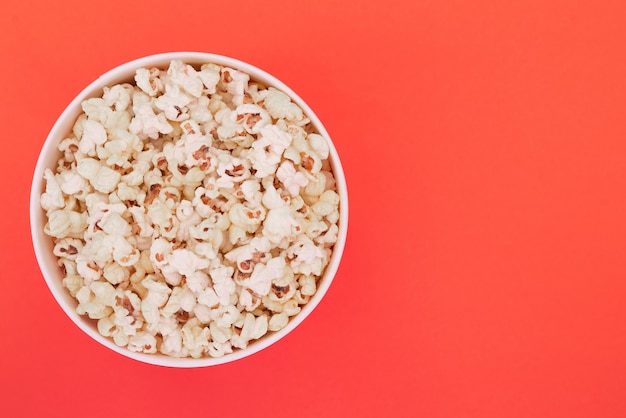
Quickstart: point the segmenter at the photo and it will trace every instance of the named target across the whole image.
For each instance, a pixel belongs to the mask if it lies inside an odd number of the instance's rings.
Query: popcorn
[[[114,285],[120,284],[124,281],[128,280],[130,276],[130,272],[119,264],[115,263],[109,263],[104,267],[103,271],[103,275],[106,280],[110,283]]]
[[[260,129],[260,138],[252,144],[252,149],[250,154],[250,158],[253,163],[253,167],[256,171],[255,176],[259,178],[264,178],[276,172],[276,168],[281,160],[281,156],[291,142],[291,136],[274,125],[269,125]]]
[[[221,78],[220,73],[220,67],[211,63],[201,65],[201,69],[197,76],[202,80],[205,87],[207,93],[211,95],[216,92],[216,87]]]
[[[234,324],[239,318],[240,312],[234,305],[220,305],[217,309],[212,311],[212,318],[217,326],[221,329],[230,329],[230,326]]]
[[[46,180],[46,190],[42,195],[40,199],[40,203],[43,209],[48,212],[55,209],[62,209],[65,205],[65,200],[63,196],[61,187],[58,182],[56,178],[51,169],[44,169],[44,177]]]
[[[301,173],[296,171],[292,163],[288,161],[284,161],[281,165],[276,172],[276,176],[283,184],[292,196],[296,196],[299,192],[301,187],[305,187],[308,183],[308,179]]]
[[[191,65],[187,65],[178,60],[174,60],[170,64],[167,72],[170,82],[181,87],[192,96],[196,97],[200,97],[204,88],[203,82],[198,73]],[[169,83],[165,85],[169,87]]]
[[[243,103],[245,91],[247,85],[250,79],[249,75],[231,68],[221,68],[221,78],[219,83],[226,93],[230,95],[232,99],[232,103],[235,105],[239,105]]]
[[[235,109],[236,119],[242,125],[246,132],[253,134],[257,134],[266,126],[271,123],[271,118],[267,111],[266,111],[261,107],[255,104],[241,104]]]
[[[250,340],[258,339],[267,333],[268,327],[268,317],[264,315],[257,317],[250,313],[247,313],[241,331],[239,335],[235,335],[231,340],[234,347],[241,348],[246,348]]]
[[[133,86],[129,84],[121,84],[119,85],[115,85],[111,87],[105,87],[103,90],[103,95],[102,99],[106,105],[113,108],[117,111],[125,111],[129,106],[131,102],[131,94],[133,90]]]
[[[269,238],[272,243],[279,243],[282,239],[294,234],[295,228],[299,227],[298,222],[293,217],[291,212],[287,206],[283,206],[269,210],[264,221],[262,231],[263,235]]]
[[[118,184],[121,178],[121,174],[119,172],[112,169],[106,166],[100,166],[98,170],[95,175],[93,175],[90,181],[94,189],[102,193],[110,193],[114,191]]]
[[[186,322],[181,331],[184,347],[188,350],[189,355],[194,358],[200,358],[208,348],[209,344],[210,334],[209,328],[204,327],[197,318],[192,318]]]
[[[231,295],[235,294],[236,288],[235,284],[232,279],[234,272],[234,268],[230,267],[223,266],[212,269],[209,273],[213,283],[213,288],[218,298],[221,305],[226,305],[230,304]]]
[[[145,68],[137,69],[134,82],[104,87],[102,96],[85,100],[70,133],[57,147],[62,155],[55,168],[43,171],[46,187],[39,201],[48,218],[43,231],[54,241],[53,252],[64,271],[63,284],[77,303],[77,312],[95,320],[99,333],[132,352],[159,353],[175,357],[220,357],[247,347],[253,341],[285,328],[315,293],[338,237],[339,197],[329,160],[330,146],[322,135],[313,131],[305,114],[284,92],[255,83],[244,72],[209,63],[196,67],[174,59],[167,69]]]
[[[218,178],[215,184],[219,187],[226,188],[232,188],[236,182],[238,183],[250,177],[250,172],[246,161],[232,156],[229,154],[221,153],[217,156],[218,164],[217,170]]]
[[[87,188],[87,183],[82,176],[75,172],[64,172],[59,175],[58,183],[60,184],[60,188],[63,193],[67,195],[79,195],[81,191]]]
[[[266,212],[264,208],[261,206],[251,209],[240,203],[237,203],[232,206],[228,214],[231,224],[238,226],[248,233],[254,233],[262,222],[265,217]]]
[[[49,235],[56,238],[63,238],[67,237],[71,230],[71,224],[70,215],[68,211],[62,210],[54,210],[48,214],[48,221],[44,228],[44,232]]]
[[[173,267],[182,275],[187,276],[191,276],[197,271],[208,268],[209,264],[208,260],[199,257],[191,251],[184,249],[177,249],[173,251],[169,257],[169,264]]]
[[[272,87],[269,87],[264,98],[264,104],[269,114],[276,119],[299,120],[303,119],[303,112],[295,103],[291,102],[291,99],[284,93]]]
[[[161,110],[167,119],[173,121],[182,121],[189,118],[187,106],[191,103],[193,99],[183,91],[181,89],[179,85],[166,85],[166,92],[157,98],[154,104],[157,108]]]
[[[243,285],[259,295],[267,295],[269,292],[271,287],[272,281],[281,277],[284,273],[286,265],[284,258],[280,257],[281,258],[272,258],[265,264],[259,264],[255,265],[254,269],[249,279],[242,281]]]
[[[84,154],[92,157],[96,155],[96,146],[104,144],[107,140],[107,134],[103,125],[96,120],[88,119],[83,122],[83,132],[79,144],[79,151]]]
[[[128,349],[132,351],[153,354],[157,352],[157,341],[155,337],[147,332],[142,331],[130,337],[127,345]]]
[[[160,134],[168,134],[172,132],[173,128],[168,122],[164,113],[155,114],[149,97],[141,93],[136,92],[133,96],[133,104],[132,108],[134,115],[128,128],[131,133],[139,135],[140,138],[158,139]]]

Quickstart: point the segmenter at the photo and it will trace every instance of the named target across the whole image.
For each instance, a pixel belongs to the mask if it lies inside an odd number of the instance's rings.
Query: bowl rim
[[[32,243],[39,268],[49,289],[60,307],[76,326],[100,344],[126,357],[151,365],[179,368],[194,368],[218,365],[232,362],[252,355],[274,344],[291,332],[317,307],[327,292],[337,273],[346,243],[348,226],[348,198],[347,183],[341,162],[333,141],[322,122],[305,101],[282,81],[259,67],[229,56],[207,52],[180,51],[160,53],[144,56],[121,64],[106,71],[80,91],[65,108],[55,122],[42,145],[33,174],[30,195],[30,214],[29,218]],[[43,247],[50,248],[51,240],[43,231],[45,212],[40,206],[40,197],[45,188],[43,173],[46,168],[52,168],[48,160],[60,153],[57,149],[58,142],[69,132],[66,126],[72,126],[80,112],[76,113],[83,100],[101,95],[103,87],[118,83],[131,79],[136,69],[143,67],[157,67],[164,68],[175,58],[189,64],[213,63],[242,71],[250,75],[251,79],[260,81],[284,92],[301,108],[321,135],[325,137],[328,143],[330,152],[329,157],[336,180],[340,202],[338,239],[316,292],[298,314],[292,317],[286,327],[278,331],[269,333],[257,340],[253,341],[244,349],[238,349],[221,357],[182,358],[172,357],[160,353],[150,354],[134,352],[125,347],[117,346],[112,340],[98,333],[95,320],[77,314],[74,308],[67,302],[69,298],[73,299],[52,270],[61,271],[56,267],[51,267],[51,262],[57,259]]]

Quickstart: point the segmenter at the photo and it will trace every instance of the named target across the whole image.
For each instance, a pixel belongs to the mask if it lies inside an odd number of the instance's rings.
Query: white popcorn
[[[319,244],[326,245],[332,245],[337,242],[338,238],[338,227],[336,224],[332,224],[324,234],[313,239]]]
[[[284,93],[272,87],[267,89],[267,93],[264,98],[264,105],[271,116],[276,119],[299,120],[303,119],[303,112],[295,103],[291,102],[291,99]]]
[[[106,285],[110,286],[110,284],[101,282],[92,282],[89,286],[85,286],[77,292],[76,297],[79,303],[76,309],[78,313],[82,315],[86,314],[93,319],[101,319],[111,314],[112,310],[111,306],[114,302],[112,301],[114,297],[114,291],[113,287],[107,288]]]
[[[60,258],[64,258],[70,260],[76,260],[77,254],[80,253],[83,248],[83,243],[80,239],[72,238],[65,238],[60,240],[56,243],[52,252],[55,255]]]
[[[271,182],[264,182],[265,192],[262,198],[262,202],[265,207],[271,210],[285,207],[286,203],[280,194]],[[269,179],[273,181],[273,177]]]
[[[149,98],[139,93],[135,93],[133,97],[133,110],[134,116],[131,121],[129,128],[130,132],[137,135],[141,138],[157,139],[160,134],[168,134],[172,132],[173,128],[168,122],[164,113],[155,114],[151,102]]]
[[[272,258],[265,264],[256,264],[250,278],[242,281],[242,285],[248,288],[258,295],[267,295],[270,291],[272,280],[282,277],[286,266],[284,258],[280,257],[281,258]]]
[[[148,294],[146,298],[144,298],[143,302],[147,301],[154,304],[155,306],[159,307],[166,303],[168,296],[171,292],[171,289],[164,283],[155,281],[152,277],[148,277],[142,281],[142,285],[148,290]]]
[[[203,306],[207,308],[212,308],[220,303],[220,299],[215,291],[212,287],[208,287],[198,292],[197,300],[198,304]],[[207,310],[202,312],[206,314]],[[208,312],[210,313],[210,309]]]
[[[214,321],[210,323],[210,330],[211,336],[214,342],[219,343],[225,343],[229,341],[232,335],[232,330],[230,325],[223,327],[217,324],[218,323]]]
[[[67,195],[74,195],[79,194],[83,190],[87,188],[87,183],[82,176],[75,172],[64,172],[59,175],[58,182],[62,191]]]
[[[235,183],[241,182],[250,177],[250,173],[247,161],[222,153],[217,156],[218,162],[217,173],[219,177],[216,182],[217,187],[229,188],[233,187]]]
[[[289,321],[289,316],[283,312],[272,315],[269,321],[268,328],[269,331],[278,331],[286,327]]]
[[[130,235],[132,229],[130,225],[118,212],[113,212],[101,220],[98,224],[102,230],[106,233],[110,235],[120,235],[125,236]]]
[[[173,267],[182,275],[189,276],[193,275],[197,270],[201,270],[209,267],[209,262],[206,260],[199,257],[191,251],[184,249],[175,249],[169,257],[169,264]]]
[[[129,350],[137,352],[142,352],[152,354],[157,352],[157,343],[156,338],[152,335],[146,332],[140,332],[130,337],[127,346]]]
[[[103,275],[106,280],[110,283],[114,285],[120,284],[124,281],[129,280],[130,274],[128,270],[124,268],[118,263],[110,263],[105,266],[103,270]]]
[[[181,89],[179,85],[166,85],[166,92],[157,98],[154,104],[159,109],[164,112],[165,117],[169,120],[174,121],[182,121],[189,118],[187,106],[191,103],[193,99]]]
[[[100,166],[96,174],[90,181],[95,190],[104,193],[110,193],[115,190],[121,178],[121,174],[118,172],[106,166]]]
[[[248,74],[229,68],[225,67],[221,69],[221,79],[220,84],[223,84],[226,88],[226,92],[232,96],[232,103],[235,105],[239,105],[243,103],[244,93],[250,79]]]
[[[172,332],[164,336],[162,345],[161,346],[161,353],[174,357],[183,357],[185,349],[182,344],[182,337],[179,327]]]
[[[211,357],[217,358],[222,357],[227,354],[229,354],[233,352],[232,346],[230,342],[220,343],[214,341],[210,343],[208,348],[208,352]]]
[[[163,84],[159,77],[160,73],[158,69],[154,68],[150,69],[144,68],[139,68],[136,72],[134,79],[135,79],[136,84],[142,91],[151,96],[156,96],[157,93],[163,90]]]
[[[288,148],[292,141],[291,136],[286,132],[282,130],[275,125],[269,125],[265,126],[260,130],[261,138],[268,143],[269,149],[272,153],[279,156]],[[263,141],[260,143],[263,144]]]
[[[200,71],[198,72],[198,76],[202,81],[208,94],[211,95],[216,92],[216,87],[220,79],[220,67],[214,64],[209,63],[202,65]]]
[[[293,234],[296,227],[300,227],[298,223],[293,217],[287,205],[282,207],[276,208],[269,210],[263,223],[262,234],[272,241],[270,242],[277,243],[283,239]]]
[[[266,211],[262,206],[252,209],[249,208],[240,203],[237,203],[232,206],[228,214],[231,224],[235,225],[243,229],[249,233],[254,233],[265,218]]]
[[[301,187],[305,187],[308,183],[308,180],[305,175],[295,170],[295,168],[292,163],[288,161],[284,161],[280,166],[276,172],[277,178],[282,182],[285,187],[290,193],[293,197],[299,193]]]
[[[330,150],[329,148],[328,141],[324,137],[319,134],[312,133],[308,135],[309,143],[312,149],[316,152],[317,156],[321,159],[328,159]]]
[[[101,98],[92,98],[84,100],[81,104],[81,106],[85,115],[87,115],[88,119],[95,121],[105,126],[107,121],[111,116],[113,111],[110,107],[106,105],[105,101]],[[83,129],[85,129],[85,125],[83,125]]]
[[[237,112],[225,107],[216,112],[214,116],[215,119],[219,124],[216,130],[219,139],[223,140],[227,140],[232,138],[244,132],[243,126],[237,122]]]
[[[319,197],[326,189],[327,177],[321,172],[317,173],[311,173],[307,178],[309,183],[304,187],[304,191],[302,192],[302,196],[307,204],[312,204],[316,202],[319,198]]]
[[[264,315],[257,317],[250,313],[247,313],[241,331],[240,335],[235,335],[231,338],[232,346],[240,348],[246,348],[250,340],[258,339],[267,333],[268,329],[268,317]]]
[[[300,235],[292,245],[287,250],[287,256],[292,260],[290,265],[295,273],[310,274],[314,274],[319,275],[324,266],[325,254],[321,249],[317,247],[313,241],[307,235]]]
[[[266,126],[271,123],[271,117],[263,108],[255,104],[241,104],[235,109],[236,118],[247,132],[251,134],[257,134]]]
[[[110,87],[104,87],[103,92],[103,100],[106,105],[113,108],[117,111],[125,111],[129,106],[131,102],[131,93],[133,89],[132,85],[128,84],[121,84]]]
[[[234,305],[220,305],[218,308],[212,311],[212,317],[216,325],[222,329],[228,328],[232,325],[238,320],[241,313]]]
[[[310,296],[314,295],[317,289],[316,290],[317,287],[316,282],[313,276],[302,276],[299,280],[301,294],[305,296]]]
[[[312,205],[311,208],[315,214],[321,217],[325,217],[329,215],[337,209],[339,204],[339,195],[335,191],[331,190],[325,190],[322,194],[317,202]]]
[[[166,304],[160,310],[160,314],[165,317],[170,317],[175,314],[177,317],[182,314],[181,309],[181,302],[182,294],[187,291],[187,290],[182,287],[174,287],[170,295]]]
[[[58,182],[56,178],[51,169],[44,169],[44,177],[46,181],[46,190],[42,195],[40,201],[41,206],[44,210],[49,211],[63,208],[65,204],[65,200],[63,196],[61,187]]]
[[[94,179],[97,175],[101,165],[98,161],[92,158],[84,158],[79,161],[77,167],[77,172],[83,177],[88,180]]]
[[[84,278],[84,283],[88,284],[93,281],[99,280],[102,274],[101,269],[92,261],[90,256],[84,252],[82,252],[77,255],[76,260],[76,268],[79,275]]]
[[[45,233],[56,238],[66,238],[71,231],[71,226],[70,215],[68,211],[62,210],[52,210],[48,215],[48,221],[43,229]]]
[[[221,305],[226,305],[230,304],[230,296],[236,292],[236,286],[232,278],[235,270],[231,267],[222,266],[210,270],[209,274],[213,282],[213,288],[218,298]]]
[[[185,64],[178,60],[173,60],[170,64],[167,72],[171,81],[172,82],[180,86],[188,93],[197,98],[201,96],[204,88],[204,84],[198,72],[190,65]]]
[[[194,272],[186,276],[186,281],[187,285],[191,291],[198,293],[207,288],[209,284],[209,278],[207,274],[201,271],[194,271]],[[208,261],[207,259],[207,264],[209,264]]]
[[[112,337],[115,344],[121,347],[127,346],[130,338],[129,335],[125,334],[123,330],[118,328],[115,328],[112,334]]]
[[[266,261],[266,254],[271,250],[272,246],[268,238],[264,237],[255,237],[247,244],[236,248],[230,251],[223,256],[232,263],[236,263],[238,268],[242,271],[251,272],[252,265],[246,269],[241,266],[241,263],[245,261],[256,260],[256,262],[262,261]]]
[[[210,243],[213,249],[216,251],[220,248],[224,240],[224,232],[219,223],[218,223],[213,219],[206,219],[197,225],[196,225],[189,228],[189,234],[191,238],[203,242]],[[215,214],[213,215],[219,216],[219,219],[224,219],[229,222],[228,217]]]
[[[246,291],[242,291],[239,296],[238,303],[242,308],[249,312],[254,311],[261,303],[261,299],[256,295],[249,289],[246,289]]]
[[[150,164],[145,161],[136,161],[133,166],[133,170],[129,173],[123,175],[120,180],[122,183],[130,187],[135,187],[139,186],[143,183],[144,179],[144,175],[150,170]]]
[[[103,282],[98,281],[90,283],[89,287],[92,292],[96,300],[102,303],[107,306],[111,306],[112,307],[115,303],[115,289],[109,282]]]
[[[163,238],[156,238],[152,243],[150,250],[150,259],[153,264],[156,268],[161,268],[165,266],[169,261],[169,256],[171,253],[173,248],[173,244],[167,240]]]
[[[115,325],[109,316],[101,318],[100,318],[97,323],[97,328],[99,333],[104,336],[106,337],[110,337],[115,329]]]
[[[203,324],[209,324],[211,321],[211,309],[208,305],[198,303],[194,306],[193,311],[194,316]]]
[[[164,316],[159,316],[156,321],[146,323],[145,327],[144,327],[146,331],[152,334],[160,334],[161,336],[165,336],[170,334],[176,331],[179,327],[179,322],[175,316],[166,317]]]
[[[255,176],[258,178],[264,178],[275,173],[277,167],[281,160],[281,155],[287,148],[291,142],[291,137],[288,133],[281,130],[274,125],[267,125],[260,129],[259,137],[252,145],[252,149],[250,153],[250,158],[256,171]]]
[[[298,314],[301,310],[300,305],[299,307],[298,302],[293,299],[289,300],[283,304],[283,312],[290,317]]]
[[[208,348],[209,344],[210,334],[209,328],[203,326],[197,318],[191,318],[186,322],[181,331],[181,335],[183,340],[183,345],[187,350],[190,356],[194,358],[200,358]]]
[[[77,302],[77,313],[94,318],[99,333],[131,351],[180,357],[220,357],[243,348],[271,331],[283,330],[315,293],[339,235],[339,195],[329,159],[330,149],[327,139],[312,130],[305,113],[284,93],[254,81],[244,72],[210,63],[195,67],[174,59],[167,69],[147,68],[137,69],[134,82],[104,87],[102,96],[84,100],[82,113],[58,148],[62,155],[55,168],[44,170],[46,189],[39,201],[48,218],[43,231],[53,240],[53,252],[64,272],[63,285]]]
[[[210,129],[207,129],[208,124],[214,120],[213,115],[209,109],[210,99],[206,96],[200,96],[194,101],[188,105],[190,119],[198,123],[203,125],[206,132],[210,132]],[[216,123],[211,124],[216,126]]]
[[[246,201],[254,205],[257,205],[261,203],[264,194],[260,190],[260,182],[253,180],[247,180],[241,183],[241,190],[243,194]]]
[[[96,155],[96,146],[104,144],[107,139],[107,134],[103,125],[95,120],[88,119],[83,122],[83,133],[79,143],[79,151],[84,154],[92,157]]]

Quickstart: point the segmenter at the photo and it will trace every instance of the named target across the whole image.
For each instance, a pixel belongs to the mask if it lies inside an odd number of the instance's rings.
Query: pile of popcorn
[[[245,72],[211,63],[196,67],[174,59],[167,69],[139,68],[132,82],[104,88],[102,97],[87,99],[71,132],[57,147],[63,153],[55,170],[45,169],[46,188],[40,199],[48,219],[44,231],[54,239],[54,251],[64,275],[63,284],[78,302],[77,312],[97,321],[98,332],[132,351],[182,357],[219,357],[244,347],[268,333],[283,329],[315,293],[338,236],[339,197],[331,168],[327,140],[314,131],[307,116],[285,93],[252,80]]]

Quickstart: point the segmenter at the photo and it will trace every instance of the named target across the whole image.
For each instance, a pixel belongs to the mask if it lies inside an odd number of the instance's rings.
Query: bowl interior
[[[30,216],[33,245],[37,259],[45,280],[53,295],[64,311],[76,325],[95,340],[107,347],[123,355],[146,363],[174,367],[201,367],[229,362],[245,357],[271,345],[290,332],[309,315],[318,304],[328,289],[337,271],[346,240],[348,213],[348,202],[345,176],[336,150],[329,135],[319,119],[305,102],[294,92],[282,82],[260,69],[244,62],[232,58],[214,54],[194,52],[180,52],[154,55],[132,61],[115,68],[104,74],[79,93],[63,112],[51,130],[40,152],[33,178],[30,200]],[[246,349],[237,350],[220,358],[174,358],[159,353],[155,354],[137,353],[116,345],[113,341],[99,334],[96,325],[96,321],[76,313],[77,302],[62,285],[62,272],[53,251],[54,246],[51,238],[42,232],[47,219],[39,203],[39,199],[45,188],[43,173],[46,168],[54,169],[58,161],[62,156],[56,147],[71,131],[77,117],[82,111],[81,103],[84,99],[102,96],[103,87],[132,81],[136,69],[142,67],[153,67],[166,68],[172,59],[178,59],[193,65],[210,62],[240,70],[249,74],[255,80],[269,86],[273,86],[289,95],[305,112],[318,132],[328,139],[330,150],[330,162],[336,179],[340,201],[340,212],[338,240],[334,247],[332,256],[323,276],[318,283],[317,292],[296,316],[292,318],[287,326],[279,331],[270,332],[259,340],[251,341]]]

